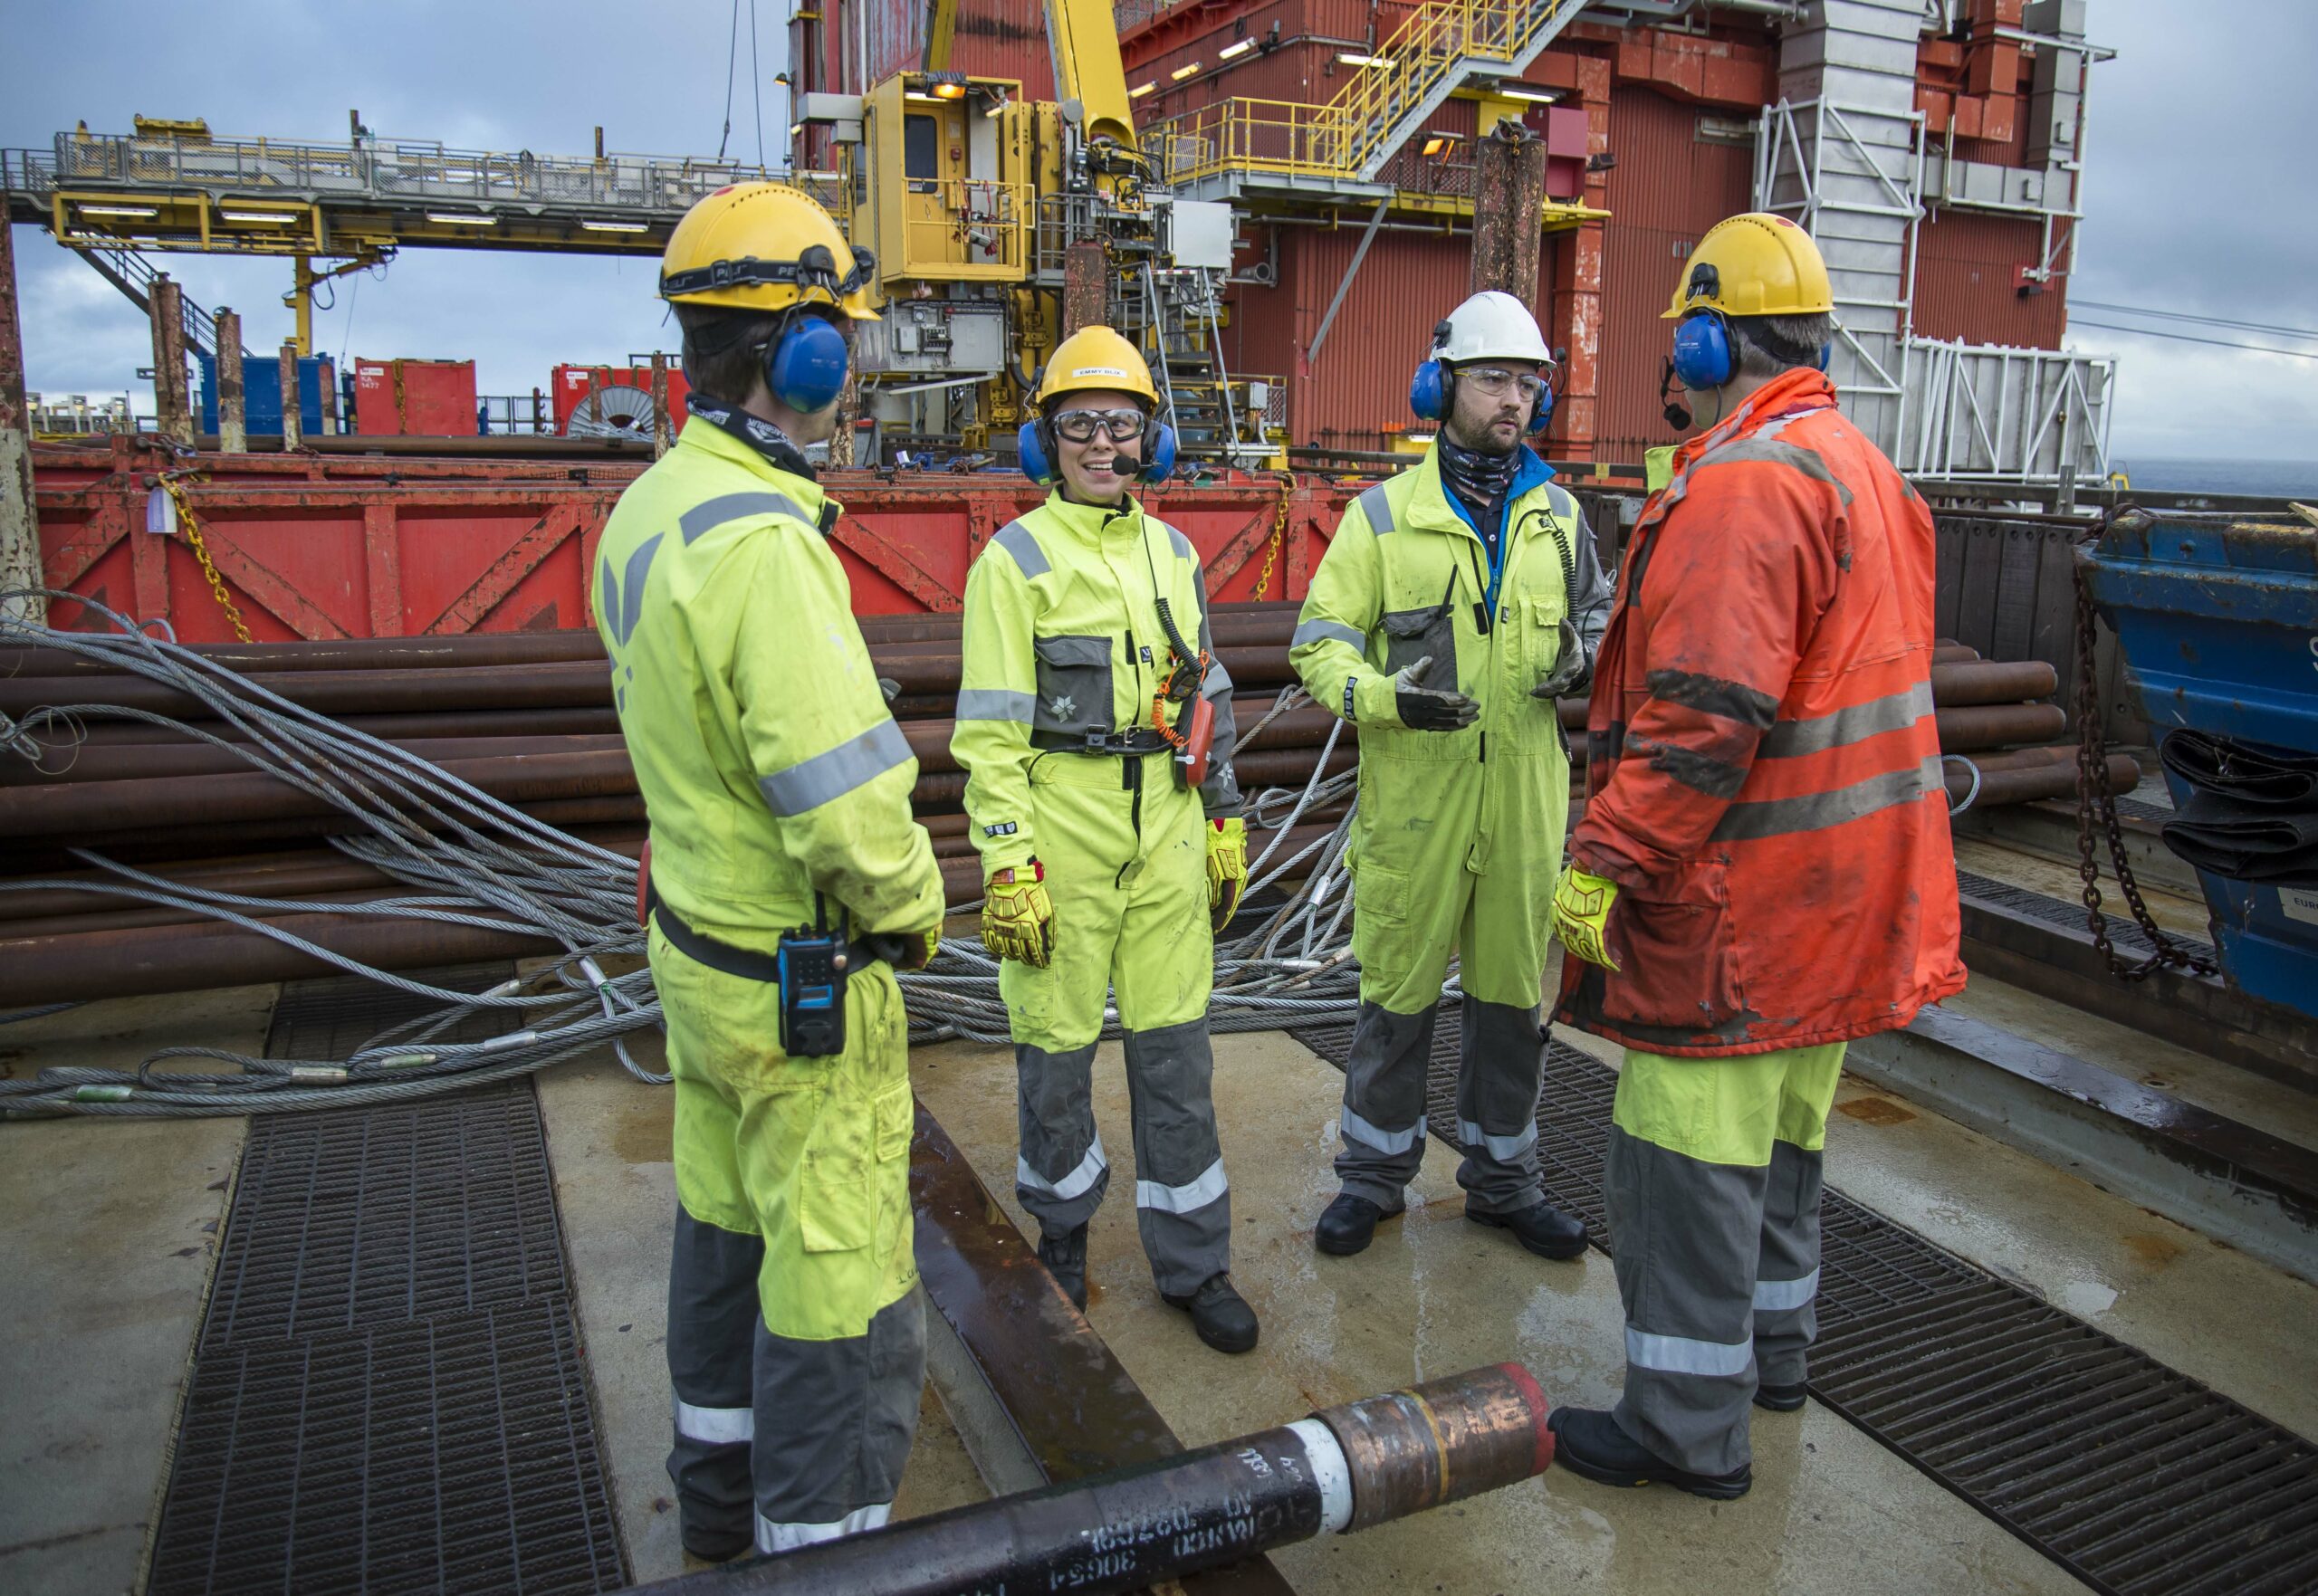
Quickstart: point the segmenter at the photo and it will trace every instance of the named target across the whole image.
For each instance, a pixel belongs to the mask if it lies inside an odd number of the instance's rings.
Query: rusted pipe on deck
[[[642,1587],[669,1596],[844,1591],[856,1596],[934,1596],[1002,1591],[1068,1591],[1083,1596],[1139,1590],[1322,1534],[1351,1532],[1532,1478],[1551,1466],[1555,1443],[1546,1426],[1548,1403],[1534,1378],[1519,1364],[1506,1362],[1324,1410],[1287,1426],[1137,1466],[903,1522],[863,1534]]]

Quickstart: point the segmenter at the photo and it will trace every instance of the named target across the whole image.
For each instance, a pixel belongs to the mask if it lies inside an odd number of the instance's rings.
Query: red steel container
[[[551,393],[555,432],[568,435],[573,416],[599,388],[617,387],[636,389],[649,397],[653,375],[649,365],[599,366],[560,364],[551,368]],[[672,355],[667,361],[668,404],[673,428],[681,431],[685,416],[685,403],[689,389],[679,361]],[[649,432],[648,420],[642,430]]]
[[[474,436],[479,432],[474,362],[404,358],[380,361],[356,359],[356,432],[372,435]]]

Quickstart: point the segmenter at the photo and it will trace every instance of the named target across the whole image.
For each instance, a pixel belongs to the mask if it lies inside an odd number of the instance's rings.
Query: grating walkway
[[[1811,1394],[2098,1591],[2122,1596],[2283,1596],[2318,1590],[2318,1447],[1829,1189],[1823,1204],[1823,1265]],[[1600,1178],[1616,1074],[1558,1041],[1547,1047],[1537,1148],[1551,1199],[1585,1218],[1597,1245],[1608,1249]],[[1455,1145],[1454,1084],[1461,1025],[1451,1006],[1437,1027],[1427,1094],[1431,1132]],[[1353,1034],[1349,1026],[1299,1029],[1298,1038],[1341,1069]]]
[[[405,1104],[262,1117],[252,1122],[184,1409],[148,1588],[153,1596],[232,1591],[603,1591],[627,1583],[608,1498],[535,1095],[527,1078]],[[268,1056],[335,1059],[412,1011],[415,1000],[357,980],[325,980],[288,987],[269,1035]],[[438,984],[479,990],[506,975],[503,965],[438,973]],[[483,1035],[505,1022],[484,1016],[467,1023]]]
[[[2086,938],[2090,946],[2087,917],[2083,903],[2066,901],[1959,868],[1955,871],[1959,896],[1969,902],[2007,910]],[[2111,943],[2122,953],[2143,957],[2154,951],[2154,944],[2131,919],[2103,913]],[[2168,932],[2169,940],[2192,952],[2211,958],[2214,951],[2210,942],[2187,933]],[[2104,880],[2104,891],[2112,902],[2117,901],[2114,883]]]

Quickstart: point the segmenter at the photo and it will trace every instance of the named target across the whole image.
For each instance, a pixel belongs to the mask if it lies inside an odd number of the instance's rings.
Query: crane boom
[[[1136,145],[1112,0],[1045,0],[1058,101],[1077,101],[1083,110],[1083,135],[1089,140],[1106,139],[1131,151]]]

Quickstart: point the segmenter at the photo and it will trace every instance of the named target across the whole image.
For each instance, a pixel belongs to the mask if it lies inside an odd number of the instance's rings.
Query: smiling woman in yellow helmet
[[[1046,369],[1020,442],[1025,472],[1053,489],[1046,503],[1000,530],[970,572],[965,599],[963,680],[952,750],[967,773],[968,825],[986,872],[983,942],[997,957],[1017,1055],[1020,1140],[1016,1191],[1041,1226],[1040,1257],[1077,1305],[1085,1306],[1087,1225],[1106,1190],[1110,1165],[1093,1116],[1090,1074],[1108,995],[1115,991],[1131,1094],[1139,1231],[1160,1291],[1211,1347],[1241,1352],[1257,1343],[1257,1318],[1229,1281],[1230,1200],[1210,1087],[1212,1065],[1206,1019],[1214,932],[1235,911],[1247,873],[1228,675],[1213,662],[1203,575],[1189,539],[1143,511],[1125,491],[1132,478],[1162,479],[1173,464],[1173,435],[1154,415],[1158,397],[1143,355],[1116,330],[1091,326],[1063,340]]]

